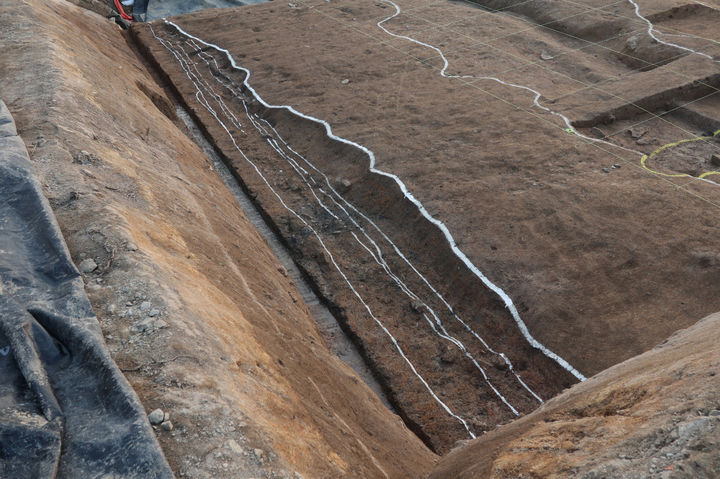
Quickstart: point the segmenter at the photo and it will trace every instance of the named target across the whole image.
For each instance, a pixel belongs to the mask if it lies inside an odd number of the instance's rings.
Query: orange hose
[[[130,21],[134,21],[133,17],[125,12],[122,5],[121,6],[120,0],[114,0],[115,7],[116,7],[122,19]]]

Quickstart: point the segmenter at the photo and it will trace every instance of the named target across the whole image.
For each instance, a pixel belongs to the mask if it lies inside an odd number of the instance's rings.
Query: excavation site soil
[[[236,0],[151,0],[147,24],[118,23],[113,0],[0,0],[0,169],[23,164],[23,178],[43,205],[39,215],[16,187],[2,212],[20,208],[0,259],[0,304],[12,304],[13,317],[0,318],[0,336],[26,343],[0,344],[0,371],[13,373],[0,392],[0,477],[19,477],[32,468],[47,470],[42,479],[63,477],[300,478],[720,478],[720,236],[717,224],[720,186],[720,0],[307,0],[247,2]],[[62,325],[88,324],[105,370],[75,342],[31,321],[39,306],[32,286],[70,281],[83,316],[63,315]],[[58,272],[41,262],[19,298],[13,273],[40,257],[52,266],[56,249],[67,268]],[[39,217],[52,227],[53,251],[23,235]],[[116,381],[96,389],[69,367]],[[123,391],[133,421],[124,418],[109,391]],[[110,423],[145,445],[143,450],[112,434]],[[83,409],[72,391],[93,399],[94,409]],[[29,386],[40,383],[33,371],[49,375],[39,394]],[[53,301],[65,308],[68,295],[58,286]],[[83,440],[90,427],[97,441]],[[60,356],[34,353],[44,347]]]
[[[132,27],[131,40],[188,112],[258,206],[313,286],[360,350],[398,415],[434,452],[445,453],[459,440],[474,438],[531,411],[572,384],[649,349],[673,333],[720,309],[720,237],[717,233],[720,108],[720,36],[717,5],[679,1],[620,1],[552,2],[404,0],[390,1],[300,0],[293,3],[272,2],[228,10],[210,10]]]

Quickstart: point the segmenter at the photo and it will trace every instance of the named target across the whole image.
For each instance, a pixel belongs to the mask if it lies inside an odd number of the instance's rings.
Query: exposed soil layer
[[[158,407],[169,413],[173,429],[156,428],[159,440],[176,477],[254,478],[423,477],[435,462],[435,456],[326,345],[296,287],[220,179],[211,162],[183,129],[167,96],[126,42],[121,30],[106,19],[61,0],[0,0],[0,65],[1,95],[14,117],[76,264],[91,258],[99,267],[84,275],[85,287],[113,357],[149,412]]]
[[[457,478],[462,479],[477,478],[514,479],[521,477],[594,478],[622,479],[629,478],[672,478],[715,479],[720,473],[720,380],[717,372],[720,365],[720,314],[714,314],[688,329],[677,333],[653,350],[609,369],[567,391],[528,416],[453,451],[442,459],[431,475],[431,479]]]
[[[494,349],[509,356],[522,380],[540,397],[550,397],[571,383],[571,376],[526,342],[496,295],[475,278],[452,252],[442,232],[422,217],[415,205],[404,199],[401,189],[391,180],[366,170],[367,158],[362,150],[327,139],[324,127],[290,113],[265,108],[242,90],[243,72],[233,72],[226,57],[207,51],[200,54],[174,28],[158,24],[152,31],[142,30],[139,35],[171,79],[182,78],[184,67],[195,81],[178,85],[184,98],[192,98],[196,92],[185,87],[200,88],[202,99],[221,94],[223,103],[210,105],[212,110],[188,103],[203,124],[210,125],[217,111],[233,112],[220,118],[233,136],[222,130],[212,137],[285,240],[322,295],[360,344],[398,411],[415,432],[436,450],[446,450],[459,438],[469,438],[515,416],[513,411],[528,412],[540,403],[521,384],[500,355],[491,353],[475,335],[488,339]],[[412,262],[406,262],[394,252],[394,244]],[[425,281],[413,269],[432,272]],[[150,43],[153,32],[166,44]],[[176,53],[185,63],[174,63]],[[469,318],[467,328],[458,318]],[[238,144],[244,153],[231,150]],[[433,294],[430,283],[440,292]]]
[[[436,50],[388,34],[377,24],[397,11],[391,3],[342,1],[260,5],[223,12],[202,12],[179,18],[177,23],[196,37],[230,50],[237,63],[251,71],[249,82],[270,105],[291,105],[303,113],[329,121],[335,134],[363,145],[375,153],[378,169],[397,174],[434,217],[444,222],[470,260],[511,296],[533,335],[584,373],[589,375],[652,347],[677,329],[719,308],[720,264],[706,259],[720,251],[720,240],[713,217],[720,201],[720,187],[687,177],[681,182],[641,167],[642,154],[578,135],[558,116],[533,104],[534,93],[484,77],[490,76],[540,92],[539,105],[566,115],[589,136],[607,136],[591,129],[656,113],[670,101],[713,100],[720,68],[712,59],[652,41],[630,3],[486,2],[483,7],[432,0],[398,1],[401,13],[381,25],[389,31],[441,48],[450,66]],[[264,108],[241,86],[246,73],[232,68],[224,54],[184,35],[169,25],[158,23],[135,31],[140,41],[169,78],[214,143],[269,217],[321,294],[357,340],[407,424],[437,451],[446,451],[454,442],[493,427],[540,404],[514,374],[542,399],[556,395],[573,377],[525,341],[503,303],[453,254],[445,237],[402,194],[392,179],[368,172],[369,157],[357,148],[328,139],[324,127],[281,110]],[[673,10],[683,2],[641,3],[641,12],[655,17],[663,31],[680,33]],[[717,49],[714,38],[691,38],[687,46],[713,56]],[[711,22],[714,14],[683,6],[682,14],[696,23]],[[515,370],[481,344],[473,331],[511,360]],[[404,253],[403,260],[370,220]]]

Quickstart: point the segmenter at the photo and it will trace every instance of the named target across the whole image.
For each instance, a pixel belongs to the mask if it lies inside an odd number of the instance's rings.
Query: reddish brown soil
[[[512,297],[534,336],[589,375],[652,347],[672,332],[719,308],[719,265],[705,257],[720,250],[715,217],[720,199],[720,187],[688,179],[680,181],[641,169],[640,154],[575,137],[558,118],[532,105],[533,94],[483,79],[444,78],[438,73],[443,61],[433,50],[385,34],[375,24],[395,11],[385,2],[303,1],[291,5],[273,3],[229,11],[192,14],[177,21],[193,34],[230,50],[237,61],[252,72],[250,82],[270,104],[286,104],[331,123],[335,133],[374,150],[378,168],[398,175],[432,215],[447,224],[461,248],[478,267]],[[267,142],[275,135],[257,135],[244,117],[243,96],[235,97],[221,83],[240,85],[245,73],[231,70],[223,55],[207,48],[219,66],[209,70],[190,44],[170,27],[154,24],[157,35],[188,50],[200,76],[222,95],[245,125],[246,134],[231,128],[240,146],[294,210],[317,231],[333,257],[323,250],[311,230],[281,205],[210,114],[195,101],[195,90],[172,55],[143,27],[136,34],[159,64],[296,254],[298,260],[359,341],[407,422],[436,450],[443,451],[468,433],[428,393],[331,263],[338,262],[377,317],[390,329],[413,364],[450,409],[467,419],[472,432],[479,433],[513,417],[458,348],[436,336],[417,308],[342,226],[313,200],[308,188]],[[542,102],[589,129],[663,112],[668,101],[710,98],[717,93],[718,63],[649,41],[630,4],[592,1],[588,6],[542,2],[486,2],[487,6],[506,9],[496,13],[468,5],[435,0],[398,1],[404,13],[384,25],[390,30],[443,48],[450,64],[448,74],[491,75],[543,91]],[[380,225],[467,322],[497,350],[507,353],[526,383],[547,399],[569,384],[571,376],[526,344],[501,302],[451,254],[444,238],[405,201],[392,181],[367,173],[368,158],[356,149],[329,141],[321,127],[250,102],[249,109],[274,125],[289,144],[327,173],[335,187]],[[447,314],[442,323],[467,346],[504,396],[523,413],[537,405],[506,369]],[[672,8],[682,2],[641,3],[665,31],[679,31]],[[384,248],[383,255],[414,291],[430,298],[422,283]],[[714,54],[717,48],[712,38],[691,46]],[[702,18],[702,7],[681,8],[684,18]],[[688,129],[674,125],[677,134]]]

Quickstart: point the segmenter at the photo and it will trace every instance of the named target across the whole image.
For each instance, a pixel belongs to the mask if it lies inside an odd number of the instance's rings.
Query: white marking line
[[[384,258],[380,248],[367,232],[335,198],[320,187],[310,173],[291,158],[290,154],[283,150],[282,145],[310,167],[322,175],[332,192],[345,203],[355,208],[332,187],[327,176],[313,164],[293,150],[285,140],[269,122],[255,114],[256,119],[248,112],[246,102],[234,90],[214,74],[207,58],[212,59],[219,73],[222,73],[214,57],[203,52],[195,45],[199,56],[205,63],[211,76],[244,105],[247,117],[262,136],[269,136],[268,131],[258,124],[257,120],[266,124],[276,136],[277,140],[273,138],[266,138],[271,147],[277,152],[279,156],[286,160],[308,188],[320,206],[328,212],[332,217],[351,229],[345,222],[328,209],[318,197],[306,177],[307,176],[321,193],[330,199],[347,217],[355,228],[359,229],[365,237],[375,248],[375,253],[351,230],[351,234],[359,245],[367,251],[373,259],[410,299],[419,301],[430,312],[438,326],[443,330],[441,334],[431,322],[431,329],[440,337],[453,343],[477,368],[486,382],[502,402],[507,405],[514,415],[519,416],[518,412],[498,390],[491,382],[485,371],[478,363],[462,342],[448,333],[434,310],[408,287],[393,271]],[[523,387],[536,399],[542,404],[543,400],[523,382],[514,370],[512,365],[504,354],[497,354],[480,339],[489,351],[501,357]],[[390,244],[399,251],[396,245],[376,226]],[[477,337],[476,333],[456,315],[454,316]],[[418,275],[428,284],[427,280],[415,270]],[[432,288],[436,295],[442,299],[438,292]],[[406,262],[411,266],[407,259],[403,256]],[[423,314],[428,321],[427,315]]]
[[[394,34],[381,25],[383,23],[395,17],[401,13],[400,7],[391,0],[382,0],[392,6],[397,10],[394,14],[377,23],[378,27],[388,34],[395,37],[403,39],[434,50],[440,55],[444,62],[444,66],[440,73],[444,78],[489,80],[507,86],[528,91],[534,95],[533,104],[544,111],[560,118],[565,126],[565,131],[585,140],[591,142],[602,143],[617,148],[642,156],[644,153],[600,139],[589,137],[579,132],[573,127],[569,118],[564,115],[541,104],[539,101],[542,96],[541,92],[527,86],[507,82],[496,77],[488,76],[481,76],[465,75],[461,76],[453,75],[447,75],[445,71],[448,65],[448,60],[440,49],[436,47],[410,37]]]
[[[542,404],[543,401],[519,376],[514,370],[513,365],[505,355],[494,350],[464,321],[458,316],[444,298],[415,267],[384,232],[369,218],[361,212],[334,189],[326,175],[308,160],[290,147],[290,146],[267,120],[261,119],[274,131],[276,135],[293,154],[302,160],[311,168],[323,176],[325,182],[334,195],[374,227],[391,246],[399,257],[403,260],[445,306],[455,319],[463,325],[465,329],[478,339],[488,352],[500,356],[522,386],[537,400]],[[376,250],[377,257],[372,251],[353,234],[360,245],[364,247],[400,288],[411,299],[420,301],[433,317],[438,325],[442,328],[445,335],[451,337],[453,342],[467,355],[467,350],[461,342],[447,333],[441,321],[433,309],[407,286],[392,270],[384,258],[380,248],[367,232],[352,216],[348,211],[323,189],[318,187],[321,192],[327,196],[341,209],[356,228],[360,230],[363,234],[372,244]],[[485,371],[477,365],[473,356],[471,358],[485,378]],[[500,399],[506,402],[505,398],[496,392]],[[491,388],[495,390],[494,386],[487,381]]]
[[[663,33],[657,30],[652,22],[646,18],[641,14],[639,5],[633,0],[628,0],[634,7],[635,15],[642,20],[648,25],[647,33],[651,38],[659,43],[670,46],[695,54],[705,57],[714,62],[720,62],[720,60],[716,60],[710,55],[674,43],[663,41],[655,35],[656,32],[662,35]]]
[[[586,378],[565,360],[544,346],[534,338],[521,318],[511,298],[500,288],[491,281],[477,268],[457,245],[452,235],[446,225],[432,216],[425,208],[423,204],[412,195],[399,177],[375,168],[376,160],[374,153],[364,146],[333,134],[331,126],[325,121],[300,112],[288,105],[270,105],[253,89],[249,82],[252,73],[247,69],[238,65],[229,51],[190,34],[174,23],[165,19],[166,24],[171,25],[184,35],[225,54],[233,67],[246,73],[246,77],[243,82],[245,86],[261,104],[270,109],[284,109],[300,117],[314,122],[323,125],[329,138],[354,147],[364,152],[370,160],[369,171],[393,179],[401,190],[406,198],[414,204],[425,218],[440,229],[450,245],[453,252],[469,269],[477,277],[489,288],[501,298],[515,321],[522,334],[529,344],[556,362],[579,380],[583,382]]]
[[[200,102],[211,114],[226,132],[236,149],[247,163],[251,165],[262,180],[283,206],[287,210],[307,227],[314,235],[323,249],[328,255],[335,268],[340,274],[348,286],[364,307],[370,316],[389,338],[401,356],[438,404],[451,416],[461,422],[472,439],[476,438],[475,434],[470,430],[465,420],[453,412],[435,393],[423,377],[419,374],[394,337],[380,320],[374,314],[371,309],[349,280],[343,271],[336,262],[333,255],[325,245],[317,231],[297,213],[289,207],[261,172],[257,165],[248,158],[239,146],[235,138],[224,123],[213,109]],[[187,68],[181,59],[165,41],[156,35],[153,28],[149,26],[154,37],[175,57],[198,92],[200,91],[199,85],[193,81]],[[202,41],[187,34],[171,22],[165,20],[165,22],[173,25],[182,33],[189,37]],[[197,92],[195,98],[199,98]]]

